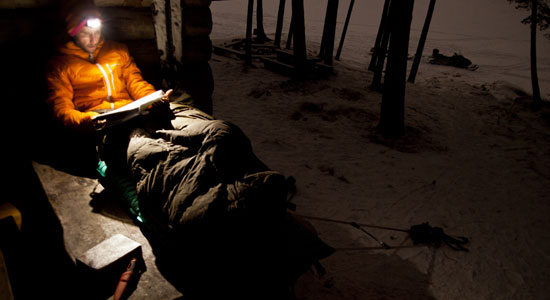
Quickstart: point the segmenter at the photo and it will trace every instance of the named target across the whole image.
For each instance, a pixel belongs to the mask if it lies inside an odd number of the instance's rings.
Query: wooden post
[[[350,3],[346,19],[342,33],[339,45],[336,56],[335,57],[336,60],[340,60],[341,51],[342,51],[344,41],[347,31],[348,25],[350,20],[351,14],[354,4],[355,0],[351,0]]]
[[[339,0],[328,0],[327,8],[323,33],[322,37],[320,54],[319,55],[323,62],[328,65],[332,65],[332,61],[334,50],[334,45],[336,26]]]
[[[266,37],[263,25],[263,0],[257,0],[257,5],[256,12],[257,22],[256,27],[257,25],[256,31],[256,35],[258,43],[263,43],[266,39]]]
[[[389,7],[391,0],[385,0],[379,28],[373,49],[373,51],[369,67],[367,68],[371,71],[375,71],[379,54],[379,50],[381,46],[382,38],[384,34],[384,32],[387,26],[387,18],[389,10]]]
[[[306,71],[307,63],[306,43],[305,36],[304,4],[302,0],[292,0],[292,25],[294,50],[293,51],[294,60],[294,64],[297,76],[300,77],[304,76]]]
[[[391,37],[387,68],[384,80],[383,94],[381,108],[379,128],[384,135],[393,136],[400,136],[404,134],[404,107],[406,83],[407,59],[413,8],[414,4],[414,0],[401,0],[397,1],[392,1],[390,7],[390,24]]]
[[[251,55],[252,33],[252,24],[254,0],[248,0],[247,22],[246,28],[245,49],[245,64],[247,65],[251,65],[252,63]]]
[[[410,82],[414,84],[417,71],[419,66],[423,51],[425,43],[428,33],[436,1],[437,0],[430,0],[430,2],[426,18],[418,45],[414,60],[411,69],[408,80]]]
[[[281,38],[283,23],[284,19],[285,1],[286,0],[280,0],[278,13],[277,20],[276,31],[274,43],[275,46],[280,47]]]
[[[327,30],[328,32],[328,16],[329,12],[330,0],[327,3],[327,8],[323,25],[323,31],[321,41],[320,48],[319,52],[318,57],[322,59],[324,58],[325,49]]]
[[[211,115],[213,110],[212,95],[214,88],[214,80],[212,70],[209,63],[212,51],[212,42],[209,36],[212,29],[210,1],[195,1],[192,6],[185,3],[190,1],[182,1],[181,12],[182,19],[181,30],[182,63],[179,77],[182,87],[190,96],[185,102],[189,105],[199,109]]]
[[[174,51],[175,47],[173,43],[172,23],[171,10],[171,0],[165,0],[165,16],[166,38],[166,46],[167,58],[169,77],[172,77],[168,80],[174,80],[174,70],[175,62]]]
[[[285,49],[290,49],[292,45],[293,35],[293,31],[294,31],[293,27],[292,18],[291,19],[291,23],[290,23],[288,35],[286,44]]]
[[[537,67],[536,34],[537,26],[538,0],[532,0],[531,28],[530,37],[531,41],[530,46],[531,75],[532,88],[533,100],[533,104],[534,108],[538,109],[542,105],[542,101],[540,93],[540,89],[538,80]]]
[[[383,30],[381,39],[380,44],[376,50],[377,54],[377,57],[373,71],[373,79],[371,84],[371,88],[378,91],[382,89],[382,84],[381,84],[384,67],[387,53],[388,45],[391,35],[391,30],[390,26],[391,22],[391,17],[389,14],[386,18],[385,28]],[[374,52],[373,55],[374,58]]]

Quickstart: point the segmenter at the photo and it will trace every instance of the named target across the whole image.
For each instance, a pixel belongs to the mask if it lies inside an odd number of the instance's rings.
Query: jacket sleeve
[[[48,88],[49,95],[47,101],[55,119],[64,125],[69,127],[78,128],[84,122],[90,120],[92,116],[97,115],[95,112],[82,112],[77,110],[73,102],[73,88],[66,71],[61,67],[57,67],[49,72],[47,76]]]
[[[135,63],[133,57],[129,53],[127,46],[122,45],[123,49],[122,54],[122,74],[125,80],[126,84],[126,88],[132,98],[135,100],[148,95],[156,91],[155,87],[142,78],[141,72]]]

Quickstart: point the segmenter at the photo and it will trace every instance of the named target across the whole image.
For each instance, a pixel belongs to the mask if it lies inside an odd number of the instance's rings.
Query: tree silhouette
[[[537,23],[539,30],[544,31],[550,27],[550,8],[548,0],[537,0],[537,8],[536,13]],[[532,12],[532,0],[507,0],[508,2],[515,3],[517,9],[521,9],[528,10]],[[521,21],[526,24],[531,24],[532,14]],[[550,39],[550,33],[546,33],[545,36]]]
[[[397,1],[390,1],[387,27],[385,30],[389,36],[389,42],[388,57],[386,67],[386,73],[384,77],[382,102],[380,113],[380,122],[378,127],[381,133],[387,136],[399,137],[403,135],[405,130],[404,121],[405,115],[404,108],[406,84],[407,58],[410,34],[410,28],[412,19],[414,0],[401,0]]]
[[[529,10],[531,11],[531,15],[522,20],[522,23],[531,25],[531,42],[530,49],[531,71],[531,76],[533,95],[533,104],[536,109],[543,103],[540,94],[540,90],[538,81],[536,55],[536,30],[538,25],[540,30],[547,30],[550,24],[550,9],[547,0],[508,0],[508,2],[516,3],[516,8]],[[544,35],[548,38],[550,38],[550,34],[548,33]]]

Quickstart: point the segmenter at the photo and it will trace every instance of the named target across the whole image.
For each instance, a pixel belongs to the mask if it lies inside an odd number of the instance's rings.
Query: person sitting
[[[50,67],[47,75],[48,95],[47,103],[51,109],[53,119],[65,135],[61,139],[69,140],[75,151],[85,154],[77,156],[76,160],[82,159],[94,153],[98,136],[95,128],[102,125],[92,119],[103,111],[117,109],[138,99],[156,91],[155,87],[143,79],[140,71],[129,52],[127,46],[117,42],[104,39],[102,35],[102,25],[101,14],[92,2],[83,1],[67,6],[66,21],[67,36],[71,39],[58,49],[58,53],[50,61]],[[168,101],[169,93],[164,99]]]
[[[225,297],[243,299],[243,295],[258,297],[258,292],[270,290],[278,297],[287,292],[286,288],[319,259],[329,256],[334,250],[319,239],[315,233],[289,213],[288,195],[293,187],[292,181],[278,172],[271,170],[255,156],[248,138],[236,125],[223,121],[192,107],[169,102],[170,91],[166,92],[164,100],[152,108],[150,114],[110,128],[104,127],[106,123],[96,121],[100,111],[116,109],[155,91],[154,87],[143,79],[127,48],[123,44],[103,39],[101,32],[101,15],[95,6],[81,2],[67,14],[67,33],[72,39],[61,47],[59,54],[51,60],[51,71],[47,76],[50,93],[47,100],[54,119],[60,126],[76,161],[85,160],[88,167],[92,167],[102,184],[114,188],[133,219],[151,243],[160,270],[177,288],[181,287],[186,295],[208,298],[208,294],[223,291]],[[223,286],[223,289],[211,288],[213,284]]]

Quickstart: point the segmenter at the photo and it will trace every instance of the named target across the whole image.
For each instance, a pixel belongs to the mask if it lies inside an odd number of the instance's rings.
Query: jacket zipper
[[[111,82],[105,70],[100,64],[96,64],[96,65],[103,75],[105,80],[105,84],[107,88],[107,99],[111,104],[111,109],[114,109],[114,103],[112,97]],[[114,79],[112,71],[108,65],[107,63],[106,66],[110,73],[113,87],[113,91],[114,89]]]
[[[113,72],[110,66],[108,65],[110,64],[105,64],[107,68],[109,71],[111,79],[112,89],[113,93],[116,93],[115,85],[114,76]]]

